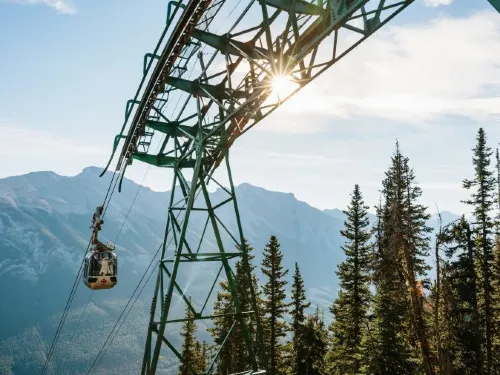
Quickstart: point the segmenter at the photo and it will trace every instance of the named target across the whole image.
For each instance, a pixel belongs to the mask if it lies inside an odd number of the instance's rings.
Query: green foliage
[[[264,352],[269,358],[268,375],[432,375],[470,375],[495,374],[500,365],[500,307],[500,154],[496,153],[496,178],[490,170],[491,149],[487,147],[484,129],[479,129],[473,159],[474,179],[464,181],[464,187],[472,192],[467,203],[474,209],[474,223],[469,223],[463,217],[437,236],[444,252],[436,245],[440,282],[434,282],[431,297],[426,297],[420,285],[428,286],[429,228],[425,225],[429,217],[426,208],[418,203],[422,193],[408,159],[402,155],[398,143],[383,183],[381,202],[377,208],[376,241],[371,244],[367,210],[359,186],[355,185],[350,204],[344,212],[347,216],[341,235],[346,239],[342,248],[346,258],[337,268],[340,290],[330,310],[334,319],[328,330],[322,312],[306,315],[309,303],[299,265],[295,264],[290,300],[287,304],[287,271],[283,266],[283,257],[278,239],[273,235],[266,245],[261,266],[264,282],[259,293],[251,245],[244,242],[240,249],[245,254],[235,266],[235,285],[242,311],[256,310],[255,314],[243,314],[246,331],[235,316],[234,302],[227,281],[221,281],[214,307],[213,327],[209,329],[215,345],[197,341],[196,323],[191,310],[187,307],[181,332],[172,333],[185,361],[179,368],[171,356],[161,363],[158,373],[186,375],[208,371],[209,359],[219,354],[214,373],[232,374],[247,370],[250,360],[244,338],[247,331],[253,343],[258,341],[259,322],[256,316],[260,314],[265,335]],[[48,372],[62,374],[84,374],[103,343],[95,340],[95,332],[109,332],[116,316],[122,309],[124,301],[108,300],[104,306],[90,304],[84,315],[77,311],[70,315],[68,323],[72,330],[62,332],[60,344]],[[43,364],[49,342],[43,338],[55,330],[59,318],[55,316],[48,327],[34,327],[13,338],[0,342],[0,374],[36,373]],[[139,367],[140,363],[130,359],[141,357],[143,349],[140,332],[147,317],[142,306],[130,316],[95,373],[118,374]],[[491,212],[496,204],[499,208],[494,220]],[[374,296],[370,290],[371,282],[375,287]],[[285,321],[290,316],[290,328]]]
[[[492,273],[493,277],[493,283],[492,281],[493,289],[492,299],[493,303],[493,332],[492,349],[493,353],[500,353],[500,236],[498,234],[495,242],[494,253],[494,261]],[[500,368],[500,358],[498,355],[494,355],[493,360],[493,368]]]
[[[193,368],[201,374],[205,373],[208,369],[209,364],[209,360],[208,356],[209,350],[208,344],[205,342],[195,341],[193,352]]]
[[[496,172],[497,194],[496,199],[497,207],[495,238],[493,253],[492,282],[492,305],[493,324],[492,353],[500,353],[500,157],[499,150],[496,148]],[[492,368],[500,368],[500,356],[494,354]]]
[[[290,312],[292,319],[291,327],[293,335],[291,348],[288,348],[287,352],[291,352],[290,374],[304,374],[306,365],[305,361],[306,353],[306,349],[304,337],[305,333],[305,320],[306,322],[305,310],[310,306],[310,302],[306,302],[306,297],[304,283],[298,264],[295,262],[295,270],[293,278],[292,291],[292,308]]]
[[[214,327],[209,329],[216,345],[220,346],[226,340],[227,340],[219,355],[218,364],[218,372],[225,374],[229,374],[238,372],[246,368],[249,362],[249,358],[244,339],[244,333],[242,328],[234,316],[234,307],[232,298],[226,281],[220,283],[221,290],[218,293],[214,308],[214,315],[219,316],[213,319]],[[255,268],[253,261],[252,248],[246,241],[239,250],[246,251],[246,256],[236,263],[236,273],[235,277],[238,288],[238,295],[242,312],[252,310],[252,289],[257,295],[257,303],[261,303],[258,295],[257,280],[254,272]],[[252,342],[256,342],[257,324],[255,314],[244,317],[244,320],[251,336]],[[228,332],[231,332],[227,338]]]
[[[361,346],[362,338],[366,331],[367,319],[367,314],[371,297],[369,288],[371,277],[370,273],[371,257],[371,247],[368,243],[371,236],[368,226],[368,207],[364,205],[362,195],[358,185],[355,185],[350,205],[344,213],[348,216],[345,222],[345,229],[340,232],[346,240],[346,244],[342,248],[346,255],[346,260],[339,265],[337,273],[341,289],[338,296],[330,310],[336,319],[330,328],[332,332],[332,342],[328,360],[329,374],[359,374],[363,353]]]
[[[491,373],[493,357],[492,348],[493,322],[493,307],[492,298],[493,290],[492,279],[493,257],[493,246],[492,233],[494,226],[494,222],[489,213],[498,199],[495,200],[495,178],[493,173],[490,169],[492,150],[486,145],[487,139],[483,128],[480,128],[476,139],[477,143],[473,151],[474,178],[471,180],[463,180],[463,187],[472,191],[470,199],[466,200],[465,203],[473,207],[474,216],[477,223],[475,231],[475,239],[479,252],[477,255],[477,266],[480,279],[479,298],[479,310],[483,324],[482,329],[485,339],[485,366],[487,375]]]
[[[267,349],[269,356],[269,372],[273,375],[280,375],[284,373],[284,352],[281,340],[286,337],[287,327],[284,318],[290,304],[285,303],[286,295],[285,287],[288,282],[284,279],[289,270],[284,270],[282,263],[283,256],[280,249],[280,245],[275,235],[272,235],[264,250],[264,255],[262,263],[262,272],[267,279],[262,287],[263,295],[263,307],[262,312],[267,324],[265,328]]]
[[[196,336],[197,326],[192,312],[188,305],[186,307],[185,319],[186,319],[181,330],[181,335],[184,339],[182,347],[182,353],[181,353],[183,361],[182,362],[179,369],[179,375],[192,375],[192,368],[196,371],[200,370],[197,365],[199,365],[199,360],[197,350],[198,341],[197,343]]]
[[[477,301],[477,278],[474,266],[474,252],[469,223],[462,217],[460,221],[452,226],[443,237],[443,242],[446,246],[446,252],[447,262],[441,271],[442,279],[442,286],[441,295],[442,305],[440,311],[441,320],[440,325],[441,331],[437,333],[441,336],[442,350],[441,367],[451,374],[482,374],[481,338],[480,334]]]
[[[241,344],[241,340],[238,340],[234,333],[230,331],[233,327],[234,319],[230,314],[234,314],[234,310],[231,295],[228,291],[227,281],[220,282],[220,285],[221,290],[218,292],[214,307],[213,315],[218,316],[213,319],[214,326],[208,330],[211,334],[217,347],[223,344],[225,340],[227,340],[219,355],[217,363],[217,369],[219,373],[226,374],[236,372],[237,359],[234,354],[242,351],[238,348],[235,348],[236,345]],[[229,336],[226,338],[229,332]]]
[[[422,191],[415,183],[414,171],[409,167],[409,160],[401,154],[398,143],[390,167],[383,182],[383,205],[378,208],[377,243],[376,256],[377,260],[374,264],[374,278],[377,292],[373,306],[375,317],[371,334],[374,338],[372,346],[373,351],[370,362],[364,368],[365,372],[373,374],[413,374],[422,364],[427,374],[433,374],[426,328],[423,318],[421,297],[417,293],[417,277],[424,275],[429,268],[425,261],[428,254],[428,238],[427,233],[431,230],[424,224],[429,217],[425,208],[417,203]]]
[[[297,374],[316,375],[322,375],[325,367],[325,356],[327,352],[328,340],[328,331],[325,325],[323,313],[317,307],[315,314],[307,316],[305,324],[304,336],[303,337],[304,342],[303,345],[305,349],[304,362],[305,365],[302,372],[297,372]]]

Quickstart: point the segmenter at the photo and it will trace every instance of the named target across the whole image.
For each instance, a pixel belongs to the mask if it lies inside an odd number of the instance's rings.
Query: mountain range
[[[96,206],[101,203],[112,175],[108,173],[98,179],[102,170],[91,166],[75,176],[69,177],[50,172],[38,172],[0,179],[0,329],[0,374],[34,374],[40,370],[88,242],[90,221]],[[107,210],[102,235],[105,240],[115,242],[119,259],[119,283],[110,291],[95,293],[79,286],[49,373],[60,374],[75,374],[84,373],[103,343],[162,240],[170,193],[153,191],[142,186],[135,200],[139,185],[124,178],[122,193],[115,193]],[[301,268],[309,300],[326,311],[337,293],[338,281],[334,271],[344,257],[341,248],[343,240],[340,234],[345,217],[341,209],[320,210],[296,199],[293,194],[269,191],[244,183],[235,188],[245,236],[254,249],[255,264],[261,264],[263,247],[272,235],[277,235],[284,257],[284,266],[290,270],[288,277],[290,281],[295,261]],[[153,285],[150,281],[95,373],[117,374],[136,373],[141,361]],[[188,238],[195,238],[203,229],[204,222],[193,220]],[[232,210],[220,210],[220,216],[233,230],[236,224],[231,219]],[[198,275],[192,291],[196,294],[196,286],[203,284],[204,272]],[[445,223],[459,217],[445,211],[442,215]],[[434,216],[429,222],[430,226],[437,227],[437,220]],[[223,193],[220,189],[210,194],[215,198]],[[191,280],[193,275],[181,275],[185,281]],[[168,361],[162,365],[165,371],[172,365]]]

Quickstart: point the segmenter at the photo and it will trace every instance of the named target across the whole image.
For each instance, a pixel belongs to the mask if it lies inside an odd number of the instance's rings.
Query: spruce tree
[[[179,369],[179,375],[191,375],[194,373],[190,370],[193,369],[196,371],[196,366],[199,364],[196,351],[197,344],[196,335],[197,328],[195,320],[192,312],[188,305],[186,306],[185,319],[186,319],[181,330],[181,335],[184,339],[182,349],[182,361],[181,365]]]
[[[493,319],[493,327],[492,352],[495,353],[500,353],[500,159],[499,150],[496,148],[496,177],[497,187],[496,198],[497,208],[495,238],[493,253],[492,285],[493,292],[492,299],[493,309],[492,307]],[[492,367],[500,374],[500,355],[494,355]]]
[[[341,290],[331,309],[335,320],[331,327],[333,337],[332,348],[329,354],[329,365],[331,374],[359,374],[361,365],[362,353],[361,344],[368,319],[367,314],[370,302],[370,294],[369,287],[371,278],[370,273],[370,257],[371,247],[368,243],[371,237],[371,232],[368,228],[369,224],[368,215],[368,206],[364,205],[362,194],[358,185],[355,185],[351,198],[351,202],[345,213],[347,218],[344,224],[345,229],[341,230],[341,234],[346,240],[346,245],[341,247],[346,256],[345,261],[340,264],[337,272]]]
[[[238,293],[241,309],[243,311],[254,311],[252,301],[254,297],[256,300],[256,310],[253,314],[243,317],[247,329],[250,335],[251,341],[259,346],[265,344],[258,342],[257,332],[261,324],[261,319],[256,319],[261,312],[261,303],[255,272],[256,267],[253,263],[254,257],[252,253],[253,249],[245,240],[242,245],[237,247],[239,251],[244,252],[244,256],[236,264],[236,279],[238,287]],[[243,328],[238,323],[235,328],[234,335],[237,339],[233,348],[233,353],[237,361],[236,368],[244,369],[249,362],[247,349],[245,345]],[[255,352],[254,355],[262,355],[262,353]]]
[[[496,353],[493,357],[493,362],[492,366],[496,372],[495,374],[500,374],[500,355],[497,354],[500,353],[500,235],[497,235],[495,243],[493,258],[494,257],[493,273],[492,271],[493,277],[492,285],[493,293],[492,297],[493,307],[493,332],[494,336],[492,342],[492,352]]]
[[[208,346],[206,342],[202,342],[196,341],[194,345],[194,363],[193,368],[200,374],[205,374],[208,368]]]
[[[323,313],[317,307],[315,313],[306,317],[305,325],[305,329],[303,337],[304,343],[303,343],[305,350],[303,372],[297,372],[298,375],[321,375],[325,374],[325,359],[328,343],[328,331],[325,325]]]
[[[432,229],[425,224],[430,217],[423,205],[417,203],[422,193],[421,188],[416,185],[414,172],[409,166],[408,158],[403,158],[403,183],[406,189],[406,193],[404,197],[402,216],[402,231],[394,237],[396,246],[400,246],[401,259],[403,264],[402,268],[404,273],[407,285],[409,285],[409,295],[411,303],[411,313],[413,320],[413,324],[421,354],[423,366],[427,375],[434,374],[432,354],[430,348],[424,315],[423,304],[423,292],[419,293],[419,285],[425,285],[428,280],[424,279],[430,268],[426,261],[429,254],[429,233]],[[401,239],[398,235],[402,235]]]
[[[291,374],[305,374],[305,349],[306,351],[304,340],[305,322],[306,318],[305,311],[310,305],[306,300],[305,288],[298,264],[295,262],[295,272],[293,277],[292,292],[292,308],[290,312],[292,319],[291,325],[293,336],[291,346],[292,353]]]
[[[266,283],[262,286],[263,296],[263,315],[267,322],[266,327],[266,338],[269,357],[269,373],[272,375],[279,375],[283,374],[284,360],[283,346],[281,342],[282,338],[286,337],[287,327],[284,318],[289,306],[285,301],[286,297],[285,287],[288,282],[284,279],[288,272],[283,268],[282,263],[283,256],[280,249],[280,245],[275,235],[272,235],[264,250],[264,255],[262,263],[262,272],[267,279]]]
[[[443,282],[443,301],[441,309],[442,313],[441,330],[443,350],[443,368],[447,369],[447,373],[455,375],[464,374],[483,374],[480,325],[477,302],[477,277],[474,265],[475,260],[474,243],[472,237],[472,233],[469,223],[463,217],[442,235],[442,241],[446,247],[445,252],[447,259],[446,263],[442,270]]]
[[[245,251],[247,255],[236,263],[236,270],[235,279],[237,283],[237,289],[240,305],[242,311],[248,311],[252,310],[252,295],[256,295],[258,306],[257,311],[261,310],[256,278],[255,273],[255,267],[253,263],[252,247],[245,241],[239,248],[240,251]],[[237,322],[234,327],[219,355],[218,364],[219,373],[234,373],[239,372],[246,368],[249,362],[248,354],[244,338],[243,327]],[[209,330],[217,345],[221,345],[224,341],[227,333],[235,320],[234,314],[234,308],[232,298],[228,288],[227,281],[220,282],[220,287],[214,307],[214,315],[219,316],[213,320],[215,326]],[[256,316],[253,314],[244,318],[246,325],[251,337],[252,342],[256,342],[257,322]]]
[[[442,292],[441,273],[442,269],[440,251],[443,240],[443,234],[444,230],[442,224],[442,216],[438,209],[439,228],[435,238],[435,252],[434,252],[436,268],[436,278],[435,283],[431,291],[431,298],[433,305],[433,330],[432,335],[435,341],[435,350],[438,363],[438,374],[448,373],[444,371],[444,359],[441,340],[441,320],[440,316],[441,308],[441,296]]]
[[[486,354],[485,369],[485,374],[490,375],[492,371],[493,354],[492,352],[493,316],[492,294],[493,242],[491,237],[494,223],[490,215],[491,210],[495,202],[495,178],[492,171],[489,170],[491,161],[492,150],[487,145],[486,135],[483,128],[480,128],[477,137],[477,143],[473,151],[474,178],[471,180],[464,180],[463,185],[465,189],[472,190],[471,198],[465,202],[472,207],[477,226],[475,231],[477,244],[480,251],[479,264],[481,283],[479,305],[483,323],[483,329],[485,340],[485,350]]]
[[[217,317],[213,319],[213,327],[208,329],[212,336],[216,347],[219,348],[226,338],[226,336],[234,322],[234,316],[230,315],[234,313],[234,308],[231,296],[228,290],[227,280],[220,282],[220,289],[215,300],[213,315]],[[241,345],[242,337],[238,341],[238,337],[233,333],[227,339],[218,356],[217,365],[218,372],[222,374],[228,374],[235,373],[239,371],[237,367],[238,361],[234,353],[240,353],[242,349],[236,348],[237,345]]]
[[[431,356],[422,306],[422,297],[418,291],[418,286],[428,269],[424,259],[428,256],[428,238],[427,233],[431,230],[424,224],[429,217],[424,207],[416,203],[422,191],[416,186],[414,174],[409,165],[408,159],[401,154],[398,143],[392,161],[383,184],[384,205],[378,212],[380,222],[377,237],[377,259],[374,270],[374,277],[377,293],[374,299],[374,318],[372,335],[374,336],[373,351],[370,362],[363,370],[373,374],[413,374],[417,367],[423,366],[425,373],[429,375],[433,374]]]

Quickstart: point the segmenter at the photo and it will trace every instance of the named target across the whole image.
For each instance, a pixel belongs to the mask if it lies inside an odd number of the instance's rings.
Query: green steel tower
[[[234,307],[230,315],[242,329],[249,360],[248,367],[240,370],[246,374],[265,374],[267,363],[254,290],[251,294],[252,308],[242,312],[237,291],[238,285],[233,271],[235,261],[247,256],[240,248],[244,238],[229,161],[229,150],[235,140],[265,118],[289,98],[350,52],[414,1],[412,0],[239,0],[192,0],[168,2],[166,25],[154,51],[145,55],[142,80],[134,99],[127,102],[123,127],[115,139],[113,153],[107,167],[117,157],[116,171],[121,179],[133,160],[173,170],[173,180],[165,235],[152,303],[142,367],[142,375],[156,374],[160,357],[173,355],[183,362],[178,346],[178,329],[172,328],[186,319],[174,312],[189,309],[193,318],[207,325],[212,318],[208,303],[221,279],[226,280]],[[206,285],[192,284],[190,277],[199,273],[211,274],[212,282]],[[245,317],[254,313],[257,323],[256,334],[250,334]],[[203,233],[190,232],[193,221],[205,223]],[[222,222],[219,213],[223,210],[232,214],[231,222]],[[219,187],[218,202],[209,191],[209,184]],[[218,350],[206,374],[214,374]],[[488,0],[499,11],[500,0]],[[121,152],[116,152],[121,141]]]

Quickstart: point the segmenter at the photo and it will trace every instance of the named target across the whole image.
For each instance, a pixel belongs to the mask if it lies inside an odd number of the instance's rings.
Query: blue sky
[[[320,208],[345,207],[354,184],[359,182],[369,205],[376,204],[381,181],[394,148],[395,139],[399,139],[403,153],[409,156],[419,182],[424,190],[423,202],[433,208],[435,202],[443,209],[459,212],[466,210],[459,202],[468,195],[460,188],[462,179],[472,176],[471,151],[479,125],[486,129],[492,148],[500,141],[500,17],[486,0],[418,0],[391,23],[326,73],[323,78],[297,95],[297,101],[308,96],[314,97],[315,107],[299,110],[291,101],[234,144],[231,157],[236,183],[247,182],[273,190],[292,192],[300,199]],[[105,166],[113,138],[121,126],[126,101],[134,95],[141,76],[143,54],[152,51],[164,26],[166,10],[166,1],[98,0],[0,0],[0,48],[1,52],[0,89],[0,177],[21,174],[37,170],[51,170],[64,175],[75,175],[88,165]],[[168,189],[170,179],[169,171],[150,169],[144,184],[158,190]],[[134,164],[127,176],[140,182],[146,170],[144,166]]]

